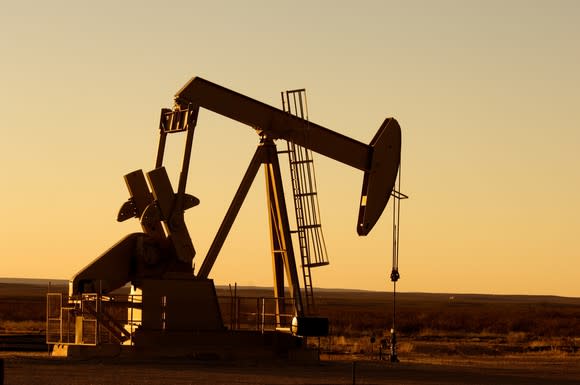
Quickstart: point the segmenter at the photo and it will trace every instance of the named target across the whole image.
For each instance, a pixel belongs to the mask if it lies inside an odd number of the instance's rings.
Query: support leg
[[[275,274],[274,272],[275,288],[279,285],[278,281],[282,281],[276,275],[281,274],[276,271],[277,258],[282,258],[290,291],[295,303],[296,315],[301,316],[304,314],[300,290],[300,287],[292,242],[287,210],[285,201],[281,174],[277,151],[275,145],[271,139],[266,139],[264,143],[266,150],[266,159],[265,166],[266,182],[268,194],[268,206],[270,213],[270,224],[272,244],[272,253],[274,260]],[[280,239],[276,243],[275,239]]]
[[[226,238],[241,207],[255,177],[263,161],[264,157],[263,147],[259,145],[243,178],[223,220],[205,258],[197,276],[200,278],[207,278],[214,264]]]

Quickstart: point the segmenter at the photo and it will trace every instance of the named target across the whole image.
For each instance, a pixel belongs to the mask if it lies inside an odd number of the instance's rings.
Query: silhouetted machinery
[[[128,235],[76,275],[71,284],[70,294],[95,293],[105,295],[129,283],[142,291],[142,302],[139,306],[142,313],[141,324],[131,337],[135,347],[153,348],[200,344],[231,343],[232,334],[224,324],[213,281],[208,277],[254,179],[262,164],[266,175],[267,205],[269,218],[277,321],[279,325],[284,301],[293,303],[295,316],[290,329],[295,336],[325,335],[328,331],[328,319],[307,314],[304,308],[293,248],[275,139],[284,139],[363,171],[364,175],[356,230],[360,236],[369,233],[381,215],[394,188],[400,162],[401,132],[397,120],[386,118],[369,145],[365,144],[200,78],[190,80],[176,95],[173,109],[161,109],[160,136],[155,168],[147,173],[137,170],[124,176],[130,197],[122,206],[118,215],[118,222],[137,217],[143,231]],[[200,107],[248,125],[259,135],[259,144],[217,233],[197,273],[191,268],[196,253],[184,219],[184,211],[199,204],[199,199],[186,193],[186,186],[194,133]],[[163,163],[167,134],[186,132],[186,144],[177,192],[172,186]],[[285,294],[285,279],[289,288]]]

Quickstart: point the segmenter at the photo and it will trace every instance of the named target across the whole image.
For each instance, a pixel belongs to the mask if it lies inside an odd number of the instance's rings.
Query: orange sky
[[[311,120],[368,144],[384,117],[395,116],[403,127],[402,190],[412,197],[402,207],[399,289],[407,291],[580,295],[578,233],[580,229],[579,113],[580,65],[580,3],[573,1],[439,1],[291,2],[286,4],[264,1],[214,3],[184,1],[158,5],[153,2],[39,2],[13,2],[0,6],[1,53],[0,92],[2,187],[0,206],[4,219],[0,224],[0,276],[68,278],[129,232],[139,231],[138,222],[115,223],[117,209],[128,198],[122,176],[136,169],[152,170],[157,143],[159,108],[171,106],[173,94],[192,76],[199,76],[278,107],[280,90],[306,87]],[[390,290],[390,207],[371,235],[360,239],[355,230],[362,173],[319,155],[316,159],[321,213],[331,264],[313,272],[314,286]],[[195,138],[188,192],[200,198],[202,204],[186,213],[187,224],[200,257],[206,252],[259,140],[252,129],[202,110]],[[272,284],[263,178],[259,175],[212,273],[217,283]],[[170,143],[169,173],[176,179],[183,141]]]

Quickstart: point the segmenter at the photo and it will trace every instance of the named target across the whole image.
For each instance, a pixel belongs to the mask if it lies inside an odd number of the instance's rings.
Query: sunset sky
[[[0,277],[69,278],[128,233],[141,230],[137,220],[116,223],[117,211],[129,196],[122,176],[136,169],[151,170],[155,162],[160,108],[172,106],[173,96],[192,76],[199,76],[279,108],[281,90],[307,88],[310,120],[368,144],[385,117],[396,117],[402,128],[402,191],[412,197],[402,203],[398,290],[428,292],[580,295],[580,2],[576,1],[232,1],[4,1],[0,7],[0,161],[3,167],[0,197]],[[356,219],[363,172],[318,155],[316,161],[320,206],[330,265],[312,271],[315,287],[391,290],[391,204],[369,237],[356,236]],[[201,263],[259,140],[253,129],[203,110],[196,130],[187,191],[201,200],[201,205],[186,212],[186,220]],[[267,286],[273,284],[263,175],[259,174],[212,272],[216,283]],[[167,169],[176,182],[184,140],[171,137]]]

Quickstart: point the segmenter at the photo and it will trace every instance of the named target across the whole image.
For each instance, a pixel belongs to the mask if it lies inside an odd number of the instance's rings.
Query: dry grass
[[[49,360],[45,353],[32,356],[15,355],[11,352],[0,352],[0,357],[5,360],[6,379],[12,385],[41,383],[45,385],[60,384],[170,384],[175,385],[206,384],[350,384],[356,363],[357,383],[388,384],[442,384],[475,383],[479,384],[518,383],[545,385],[577,383],[580,373],[580,354],[564,350],[571,346],[580,346],[580,300],[484,296],[463,298],[456,295],[454,304],[444,295],[402,294],[398,309],[399,351],[400,365],[376,359],[381,340],[388,337],[392,319],[392,304],[385,293],[359,293],[330,291],[318,293],[319,312],[330,317],[332,335],[319,339],[324,360],[319,364],[300,365],[286,362],[253,362],[247,363],[174,361],[131,362],[114,360]],[[29,287],[22,291],[0,286],[0,327],[7,331],[43,330],[45,313],[44,302],[45,288],[34,295]],[[272,295],[266,290],[253,289],[250,295]],[[318,344],[318,338],[308,338],[309,343]],[[244,296],[244,289],[238,289],[238,294]]]
[[[46,323],[43,321],[16,321],[4,320],[0,322],[0,332],[26,332],[43,333],[46,328]]]
[[[580,329],[580,299],[555,297],[490,296],[480,295],[454,295],[452,299],[446,294],[413,294],[403,293],[398,298],[396,326],[400,334],[409,336],[442,335],[450,336],[454,335],[483,337],[502,335],[523,338],[577,337]],[[392,324],[393,315],[391,298],[385,293],[372,293],[364,292],[355,294],[343,293],[339,296],[324,295],[319,301],[320,313],[329,315],[335,332],[349,336],[380,334]]]
[[[465,295],[403,293],[397,297],[397,318],[396,322],[400,352],[415,352],[442,351],[450,354],[476,352],[486,354],[536,352],[577,352],[580,346],[580,299],[555,297]],[[378,351],[381,340],[389,340],[392,321],[392,297],[390,293],[319,290],[317,294],[318,313],[330,318],[330,336],[321,339],[321,348],[346,354],[373,354]],[[46,295],[47,288],[38,286],[1,284],[0,289],[0,331],[31,331],[36,332],[44,330]],[[272,296],[271,290],[259,288],[238,288],[238,296]],[[219,295],[228,295],[229,289],[218,288]],[[376,342],[371,343],[373,335]]]
[[[46,385],[77,384],[109,385],[116,384],[163,384],[180,385],[203,384],[250,384],[254,385],[279,384],[351,384],[356,361],[356,384],[399,384],[403,385],[434,384],[478,384],[482,385],[511,384],[547,385],[558,384],[577,384],[580,377],[579,359],[568,357],[530,355],[513,357],[475,357],[467,359],[458,356],[416,357],[404,357],[400,364],[394,365],[386,361],[359,360],[355,357],[327,361],[317,364],[301,364],[285,362],[261,362],[257,363],[221,362],[170,361],[156,360],[152,361],[92,360],[52,360],[39,355],[32,357],[5,356],[6,382],[15,385],[42,384]]]

